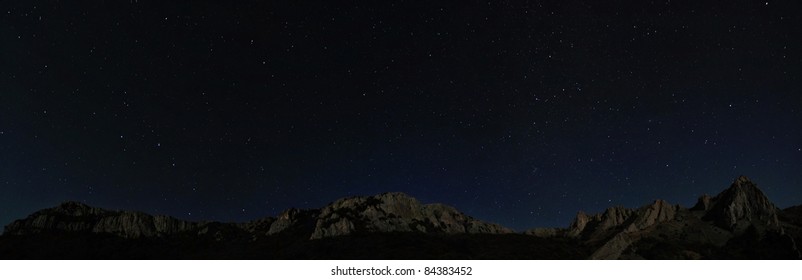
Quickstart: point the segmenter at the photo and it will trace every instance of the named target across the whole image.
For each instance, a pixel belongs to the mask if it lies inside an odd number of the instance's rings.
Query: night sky
[[[659,198],[690,207],[702,193],[717,194],[743,173],[753,179],[780,208],[802,203],[802,5],[797,1],[716,1],[644,1],[168,1],[0,1],[0,225],[70,199],[100,207],[135,210],[193,220],[243,221],[277,214],[288,207],[316,208],[342,197],[402,191],[426,203],[447,203],[471,216],[521,230],[534,227],[567,226],[578,210],[594,213],[616,205],[639,207]]]

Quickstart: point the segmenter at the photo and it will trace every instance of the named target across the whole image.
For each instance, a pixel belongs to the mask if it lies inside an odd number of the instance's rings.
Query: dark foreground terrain
[[[207,239],[181,238],[153,238],[127,239],[107,234],[41,234],[26,236],[0,236],[0,257],[7,259],[582,259],[590,252],[576,241],[567,239],[547,239],[519,234],[501,235],[478,234],[474,235],[429,235],[417,233],[397,233],[371,234],[337,237],[318,240],[308,240],[286,237],[274,237],[252,242],[224,242]]]

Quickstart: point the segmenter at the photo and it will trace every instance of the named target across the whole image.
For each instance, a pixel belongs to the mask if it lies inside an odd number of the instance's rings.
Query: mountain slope
[[[123,211],[114,211],[91,207],[77,202],[66,202],[56,207],[38,211],[27,218],[15,221],[5,227],[4,234],[19,235],[38,233],[52,231],[60,231],[82,233],[109,233],[129,238],[161,236],[174,234],[185,231],[197,229],[201,224],[179,220],[171,217],[163,216],[152,216],[141,212]]]
[[[717,196],[703,195],[693,207],[687,208],[660,200],[636,209],[612,207],[597,215],[579,212],[568,228],[534,228],[519,234],[499,225],[480,221],[443,204],[422,204],[417,199],[402,193],[387,193],[371,196],[342,198],[319,209],[289,209],[274,217],[268,217],[244,223],[191,222],[165,216],[154,216],[139,212],[107,210],[73,202],[38,211],[5,227],[4,235],[0,237],[0,258],[89,258],[252,259],[374,258],[466,259],[730,259],[801,259],[797,245],[802,239],[802,205],[779,210],[752,181],[742,175]]]
[[[658,200],[652,204],[634,210],[620,207],[609,208],[604,213],[590,216],[582,212],[578,214],[573,223],[566,229],[533,229],[525,233],[544,237],[562,236],[576,238],[594,249],[590,259],[645,258],[657,256],[661,258],[724,258],[728,257],[799,258],[800,254],[793,236],[785,233],[785,227],[781,226],[779,218],[780,210],[775,207],[757,186],[744,175],[734,181],[730,187],[714,197],[706,196],[700,197],[696,205],[690,209]],[[775,248],[770,251],[745,253],[736,250],[741,242],[754,246]]]
[[[269,217],[245,223],[189,222],[165,216],[152,216],[141,212],[117,211],[95,208],[76,202],[67,202],[52,208],[37,211],[26,218],[15,221],[5,227],[4,235],[22,235],[59,232],[109,234],[125,238],[147,238],[171,236],[180,234],[203,235],[213,235],[217,239],[222,239],[247,236],[252,240],[274,235],[290,235],[312,239],[348,235],[356,233],[408,232],[453,234],[468,233],[486,233],[491,234],[510,233],[514,231],[498,225],[482,222],[464,214],[449,206],[438,204],[422,204],[414,198],[402,193],[386,193],[374,196],[345,198],[336,201],[321,209],[288,209],[275,218]]]
[[[433,204],[423,205],[414,198],[402,193],[388,193],[380,195],[367,197],[357,197],[341,199],[323,208],[318,218],[312,238],[317,239],[327,237],[346,235],[356,232],[402,232],[447,233],[452,234],[463,233],[487,233],[491,234],[512,233],[514,231],[495,224],[485,223],[463,214],[452,207],[440,204]]]

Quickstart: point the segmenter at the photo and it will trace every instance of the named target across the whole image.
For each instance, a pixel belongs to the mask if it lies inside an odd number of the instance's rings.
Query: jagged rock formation
[[[403,193],[386,193],[374,196],[341,199],[321,209],[288,209],[275,218],[269,217],[241,224],[210,222],[188,222],[165,216],[152,216],[144,213],[127,211],[114,211],[91,207],[77,202],[67,202],[56,207],[39,211],[24,219],[18,220],[6,226],[4,234],[21,235],[48,232],[106,233],[128,238],[144,238],[170,236],[181,233],[202,236],[212,236],[218,240],[246,236],[253,240],[274,235],[286,235],[305,236],[312,239],[348,235],[356,233],[391,232],[410,232],[454,234],[461,233],[486,233],[490,234],[509,233],[514,231],[498,225],[483,222],[463,214],[452,207],[440,204],[423,205],[415,199]]]
[[[733,231],[737,233],[741,233],[751,225],[758,226],[759,230],[781,230],[778,218],[778,209],[769,200],[757,186],[746,177],[742,175],[733,183],[731,187],[713,198],[709,211],[705,214],[704,219],[713,221],[716,225]]]
[[[499,225],[479,221],[444,204],[424,204],[402,192],[340,199],[320,209],[289,209],[274,217],[268,217],[244,223],[188,222],[165,216],[153,216],[139,212],[106,210],[75,202],[68,202],[53,208],[41,210],[6,226],[4,235],[0,237],[0,252],[24,252],[28,247],[47,251],[53,245],[78,243],[65,251],[83,250],[99,242],[124,245],[104,246],[95,249],[112,254],[121,246],[137,254],[154,250],[171,254],[179,249],[174,257],[181,258],[183,250],[197,251],[201,258],[214,251],[226,258],[247,251],[253,256],[271,255],[309,258],[321,253],[337,252],[337,248],[361,247],[364,240],[371,240],[373,246],[383,247],[390,243],[400,252],[413,252],[408,242],[396,242],[399,237],[406,241],[427,238],[435,253],[445,243],[462,248],[477,245],[485,249],[466,255],[475,258],[502,245],[505,249],[527,247],[524,242],[534,242],[528,251],[544,256],[555,255],[541,253],[557,249],[556,255],[596,259],[632,259],[765,258],[802,259],[798,246],[802,240],[802,205],[781,210],[776,208],[754,183],[744,176],[736,179],[729,188],[714,197],[703,194],[692,208],[686,208],[660,200],[636,209],[612,207],[599,214],[578,213],[568,228],[534,228],[519,234]],[[313,244],[329,244],[314,253]],[[495,256],[503,259],[509,252]],[[140,246],[150,246],[143,250],[136,250]],[[339,247],[340,242],[351,242]],[[174,246],[161,249],[165,244]],[[453,243],[452,238],[462,240]]]
[[[184,221],[165,216],[152,216],[144,213],[125,211],[112,211],[98,208],[94,208],[78,202],[66,202],[56,207],[39,211],[24,219],[13,222],[5,227],[5,234],[13,234],[17,235],[35,233],[46,231],[58,231],[104,233],[109,233],[129,238],[152,237],[174,234],[199,228],[198,223]]]
[[[657,200],[652,204],[633,211],[622,211],[618,208],[610,208],[617,209],[616,213],[625,213],[625,216],[606,216],[599,222],[605,226],[590,235],[600,239],[607,235],[613,234],[613,237],[608,240],[597,250],[593,254],[590,258],[597,259],[616,259],[620,257],[622,252],[628,248],[633,243],[637,241],[644,231],[660,223],[671,221],[675,219],[676,215],[680,208],[678,205],[673,205],[669,204],[663,200]]]
[[[582,211],[579,211],[576,216],[576,217],[568,229],[568,236],[573,237],[578,237],[585,229],[589,222],[590,223],[592,218],[595,222],[600,218],[598,215],[593,217],[588,216],[587,214]]]
[[[278,216],[270,227],[266,234],[271,235],[281,234],[288,235],[298,235],[309,236],[314,229],[316,221],[320,212],[318,209],[297,209],[293,208],[284,211]]]
[[[698,198],[697,203],[691,210],[704,211],[706,211],[710,209],[712,202],[712,197],[706,194],[705,194]]]
[[[730,187],[715,197],[704,195],[699,198],[695,206],[689,209],[660,200],[638,209],[632,210],[621,207],[611,207],[601,214],[589,215],[580,211],[570,226],[565,229],[537,229],[526,231],[527,234],[548,237],[562,236],[579,239],[591,246],[596,248],[589,258],[596,259],[637,258],[642,257],[637,251],[641,244],[647,240],[652,243],[667,244],[701,245],[723,248],[748,232],[757,240],[772,239],[775,244],[793,240],[783,232],[789,225],[781,226],[777,209],[759,189],[744,175],[735,180]],[[680,257],[701,257],[699,253],[685,250]],[[800,253],[794,244],[787,247],[790,255]],[[800,215],[788,214],[789,220]],[[802,234],[802,227],[795,227],[798,231]]]
[[[652,204],[635,210],[624,208],[620,206],[609,208],[603,213],[590,216],[580,211],[570,226],[566,229],[545,228],[531,229],[523,233],[540,237],[555,237],[562,236],[581,239],[591,243],[601,243],[599,247],[590,258],[618,258],[622,252],[630,246],[633,242],[637,241],[637,237],[642,231],[660,223],[673,220],[681,208],[677,205],[672,205],[663,200],[657,200]]]
[[[494,234],[505,233],[512,233],[513,231],[495,224],[484,223],[463,214],[452,207],[440,204],[423,205],[414,198],[402,193],[387,193],[369,197],[357,197],[341,199],[325,207],[321,211],[311,238],[315,239],[334,236],[347,235],[356,232],[412,232],[435,233],[490,233]]]

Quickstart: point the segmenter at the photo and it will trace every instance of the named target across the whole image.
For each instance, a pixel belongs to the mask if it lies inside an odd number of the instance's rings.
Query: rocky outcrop
[[[410,232],[455,234],[460,233],[484,233],[488,234],[513,233],[510,229],[498,225],[483,222],[463,214],[452,207],[441,204],[422,204],[414,198],[402,193],[386,193],[381,195],[341,199],[321,209],[288,209],[274,218],[269,217],[240,224],[211,222],[188,222],[165,216],[154,216],[139,212],[106,210],[75,202],[67,202],[56,207],[39,211],[24,219],[18,220],[5,227],[5,234],[20,235],[47,232],[103,233],[112,234],[127,238],[140,238],[170,236],[178,234],[187,234],[201,236],[210,236],[218,240],[248,238],[252,240],[274,235],[306,237],[313,239],[359,233],[386,232]]]
[[[591,217],[585,213],[581,211],[579,211],[576,216],[574,220],[571,224],[567,230],[567,235],[571,237],[576,237],[580,235],[584,231],[587,224],[591,221]]]
[[[678,212],[682,208],[678,205],[672,205],[663,200],[656,200],[653,204],[641,208],[636,211],[632,220],[627,227],[627,231],[631,232],[643,230],[653,226],[659,223],[661,223],[674,220]]]
[[[379,195],[364,197],[356,197],[341,199],[321,209],[315,228],[311,238],[316,239],[333,236],[348,235],[357,232],[410,232],[433,233],[487,233],[491,234],[512,233],[513,231],[498,225],[482,222],[463,214],[452,207],[440,204],[432,204],[424,205],[414,198],[402,193],[387,193]]]
[[[120,212],[117,214],[101,218],[94,226],[92,231],[98,233],[111,233],[126,237],[149,237],[169,235],[197,229],[199,225],[198,223],[188,222],[165,216],[153,216],[142,213],[134,212]]]
[[[709,211],[712,204],[712,197],[706,194],[705,194],[700,197],[699,197],[695,206],[691,208],[691,210],[700,211]]]
[[[538,236],[564,236],[578,239],[595,249],[589,258],[598,259],[621,258],[626,251],[631,251],[627,257],[638,257],[634,246],[642,240],[650,242],[682,242],[686,240],[692,244],[708,244],[718,247],[726,246],[729,240],[747,234],[755,234],[756,241],[765,244],[774,244],[772,240],[793,240],[785,234],[779,218],[785,223],[793,225],[795,230],[802,232],[802,227],[797,226],[795,217],[802,216],[794,213],[802,211],[792,207],[780,212],[748,177],[741,176],[735,180],[729,188],[714,197],[704,194],[690,210],[661,200],[634,210],[621,207],[607,208],[603,214],[589,215],[580,211],[570,226],[565,229],[533,229],[525,233]],[[685,251],[683,256],[699,256],[697,252]],[[785,249],[799,253],[795,245]]]
[[[583,212],[579,212],[572,223],[566,231],[568,237],[595,238],[606,235],[610,230],[622,227],[630,218],[634,214],[633,210],[625,208],[621,206],[617,206],[606,209],[604,213],[591,216],[588,215]]]
[[[614,206],[616,207],[609,208],[600,216],[594,217],[594,219],[597,223],[597,225],[594,229],[595,232],[605,232],[610,230],[622,226],[626,222],[627,222],[634,212],[633,210],[625,208],[622,206]]]
[[[741,176],[733,182],[732,186],[712,199],[713,204],[707,212],[704,217],[707,220],[713,221],[716,225],[737,233],[742,232],[750,226],[756,226],[760,231],[767,230],[780,230],[780,226],[778,218],[778,210],[763,193],[758,187],[745,176]]]
[[[99,208],[94,208],[78,202],[66,202],[56,207],[39,211],[24,219],[15,221],[5,227],[5,234],[18,235],[54,231],[105,233],[113,234],[128,238],[151,237],[163,236],[196,229],[200,227],[198,223],[184,221],[165,216],[153,216],[138,212],[124,211],[112,211]]]
[[[605,212],[613,214],[603,216],[611,220],[602,223],[604,226],[597,229],[589,239],[602,239],[612,235],[612,237],[603,242],[601,246],[591,255],[590,259],[616,259],[635,242],[639,240],[641,235],[657,225],[674,220],[681,209],[679,205],[672,205],[663,200],[656,200],[653,204],[645,206],[633,211],[621,211],[620,208],[612,208]]]
[[[319,210],[305,210],[293,208],[286,210],[279,215],[272,224],[267,232],[267,235],[272,235],[282,233],[305,234],[309,234],[312,230],[319,214]]]
[[[535,228],[522,233],[542,238],[529,238],[530,241],[575,243],[586,257],[595,259],[692,258],[730,256],[737,258],[756,256],[762,258],[802,258],[796,245],[802,242],[802,206],[778,210],[749,178],[743,176],[736,179],[729,188],[714,197],[703,195],[691,209],[659,200],[634,210],[620,206],[608,208],[603,213],[590,215],[580,211],[568,228]],[[224,244],[253,244],[241,242],[266,242],[270,244],[282,244],[286,242],[324,242],[315,239],[371,233],[356,239],[403,235],[378,235],[372,233],[432,233],[438,236],[452,234],[499,234],[514,233],[510,229],[475,219],[460,212],[451,206],[440,204],[423,204],[414,198],[402,193],[385,193],[380,195],[344,198],[319,209],[289,209],[278,215],[243,223],[191,222],[164,216],[153,216],[139,212],[106,210],[75,202],[67,202],[56,207],[38,211],[5,227],[5,235],[21,235],[47,233],[39,236],[59,236],[61,232],[117,235],[124,238],[169,237],[165,240],[217,241],[229,242]]]

